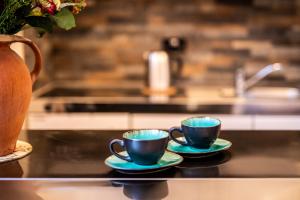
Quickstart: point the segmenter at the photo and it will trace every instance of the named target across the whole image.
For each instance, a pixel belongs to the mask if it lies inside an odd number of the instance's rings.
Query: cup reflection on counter
[[[148,181],[144,180],[140,181],[135,181],[131,180],[133,181],[112,181],[113,186],[123,186],[123,192],[125,196],[131,199],[140,200],[158,200],[163,199],[168,196],[169,192],[167,181],[163,180]]]
[[[152,165],[157,163],[162,157],[165,152],[169,140],[169,136],[168,132],[162,130],[158,130],[152,129],[154,130],[139,130],[129,131],[123,134],[123,140],[116,139],[112,140],[109,145],[110,151],[113,155],[119,158],[129,162],[133,162],[140,165]],[[118,144],[125,149],[128,155],[122,155],[116,152],[114,148],[114,144]]]
[[[180,165],[175,167],[178,169],[181,176],[184,177],[189,178],[187,177],[196,178],[215,177],[219,177],[220,175],[219,165],[223,164],[227,162],[231,159],[231,152],[226,150],[226,151],[221,152],[211,155],[205,157],[193,158],[185,158],[185,162]]]

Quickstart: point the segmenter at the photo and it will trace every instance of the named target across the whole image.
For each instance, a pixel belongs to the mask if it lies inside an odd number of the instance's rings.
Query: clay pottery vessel
[[[32,85],[36,80],[41,68],[41,55],[37,46],[31,41],[23,37],[11,35],[0,35],[0,156],[4,156],[13,152],[25,118],[26,114],[28,110],[32,94]],[[26,44],[33,50],[35,57],[35,65],[31,73],[24,62],[10,47],[11,43],[20,42]]]

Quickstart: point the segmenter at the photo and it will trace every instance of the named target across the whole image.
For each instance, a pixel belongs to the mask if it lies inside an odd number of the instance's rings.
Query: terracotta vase
[[[13,152],[25,118],[30,103],[32,92],[32,86],[36,79],[41,69],[41,56],[38,47],[30,40],[20,36],[0,35],[0,156],[4,156]],[[24,62],[10,47],[11,43],[21,42],[31,47],[35,55],[35,65],[31,73]]]

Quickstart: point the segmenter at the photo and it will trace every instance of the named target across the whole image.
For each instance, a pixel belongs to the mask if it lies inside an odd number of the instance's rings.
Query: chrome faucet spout
[[[258,72],[253,76],[247,80],[245,78],[245,73],[243,69],[241,68],[238,69],[236,74],[235,87],[235,92],[237,96],[244,96],[245,92],[248,90],[261,80],[270,74],[274,72],[279,71],[283,69],[283,67],[281,63],[275,63],[266,66]]]
[[[245,82],[244,89],[247,90],[253,86],[261,80],[270,74],[276,71],[278,71],[282,70],[282,65],[279,63],[275,63],[266,66]]]

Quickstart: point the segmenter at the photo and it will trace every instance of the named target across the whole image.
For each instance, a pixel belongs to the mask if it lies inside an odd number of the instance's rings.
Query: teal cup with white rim
[[[193,117],[183,120],[181,123],[181,127],[173,127],[169,130],[170,136],[171,139],[177,143],[178,143],[185,146],[190,146],[201,149],[205,149],[210,148],[213,143],[215,142],[219,135],[221,127],[221,122],[219,119],[208,117]],[[175,131],[183,135],[185,139],[185,141],[181,140],[178,140],[174,135]]]
[[[122,140],[118,139],[112,140],[109,145],[110,151],[112,154],[119,158],[129,162],[133,162],[140,165],[152,165],[157,163],[161,158],[164,154],[169,140],[169,134],[167,131],[152,129],[154,130],[136,130],[125,132]],[[119,144],[127,152],[128,156],[122,155],[114,150],[114,144]]]

